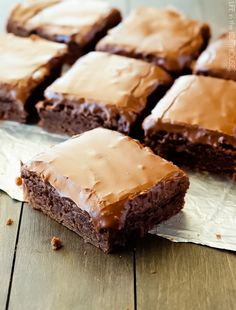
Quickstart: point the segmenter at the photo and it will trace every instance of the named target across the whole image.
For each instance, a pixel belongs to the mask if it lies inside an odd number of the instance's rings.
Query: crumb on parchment
[[[52,250],[57,251],[55,250],[59,250],[63,246],[61,240],[57,237],[54,236],[51,240],[51,246]]]
[[[13,224],[13,220],[11,218],[7,218],[9,219],[7,220],[6,225],[8,225],[9,226]]]
[[[216,236],[217,240],[221,240],[222,239],[222,235],[220,234],[216,234]]]
[[[21,177],[16,177],[15,182],[17,186],[21,186],[23,182]]]

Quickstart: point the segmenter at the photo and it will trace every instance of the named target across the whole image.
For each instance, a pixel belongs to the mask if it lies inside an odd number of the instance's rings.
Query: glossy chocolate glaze
[[[0,57],[1,61],[0,66],[0,98],[3,100],[12,100],[24,103],[30,94],[32,89],[43,81],[50,73],[49,67],[52,60],[57,57],[62,57],[67,54],[67,49],[65,45],[44,40],[34,36],[27,38],[23,38],[17,37],[11,34],[4,34],[0,34]]]
[[[35,173],[46,182],[50,184],[59,192],[62,197],[68,198],[75,202],[79,208],[88,212],[98,230],[105,228],[112,229],[122,229],[125,222],[125,218],[128,211],[125,203],[126,201],[144,193],[160,182],[170,182],[173,178],[186,175],[179,168],[156,155],[148,148],[143,147],[139,142],[117,132],[101,128],[97,128],[75,137],[63,143],[56,145],[44,153],[40,154],[24,165],[24,168]]]
[[[209,77],[189,75],[190,76],[183,76],[176,80],[172,87],[153,110],[151,115],[146,118],[143,125],[146,135],[152,135],[159,131],[163,131],[179,133],[188,139],[191,143],[209,144],[215,146],[225,144],[229,144],[236,147],[236,82]]]
[[[194,20],[188,19],[183,15],[174,9],[157,9],[145,7],[134,9],[131,13],[122,23],[115,28],[109,31],[107,36],[98,43],[96,49],[102,51],[108,51],[112,53],[121,54],[136,58],[141,58],[148,61],[153,62],[163,67],[168,71],[173,72],[180,72],[186,68],[189,68],[193,59],[197,58],[200,53],[205,46],[210,36],[210,30],[208,25]]]
[[[22,30],[21,33],[27,35],[35,33],[45,38],[65,43],[74,42],[78,43],[81,47],[87,44],[94,36],[96,32],[98,32],[104,28],[104,24],[111,15],[119,14],[118,10],[111,7],[108,3],[101,1],[88,0],[84,1],[72,0],[48,0],[44,1],[39,1],[32,3],[18,4],[13,10],[9,18],[7,27],[10,32],[13,23],[18,24]]]
[[[94,104],[110,107],[116,107],[128,112],[139,112],[143,110],[146,104],[148,96],[156,89],[158,85],[167,85],[171,83],[172,79],[165,71],[160,68],[142,61],[101,52],[92,52],[78,60],[70,70],[45,90],[45,98],[53,103],[52,109],[61,103],[68,104],[74,103],[78,106],[86,103],[89,109],[95,109]]]
[[[236,49],[235,45],[234,40],[230,39],[230,33],[225,33],[216,41],[209,45],[207,49],[202,53],[196,63],[194,70],[196,74],[200,74],[205,75],[227,79],[231,79],[236,81],[236,52],[235,50],[234,55],[231,53],[234,59],[230,60],[230,49]]]

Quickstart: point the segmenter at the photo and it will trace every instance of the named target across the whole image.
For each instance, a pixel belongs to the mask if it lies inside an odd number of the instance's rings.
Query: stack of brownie
[[[28,122],[38,118],[41,126],[49,131],[73,135],[80,134],[38,156],[22,166],[22,174],[25,195],[33,208],[38,209],[77,233],[87,241],[107,252],[124,245],[135,237],[141,236],[155,225],[179,212],[184,205],[184,197],[189,185],[188,178],[184,172],[165,159],[171,160],[176,164],[236,178],[236,69],[226,63],[228,34],[221,35],[218,40],[207,47],[210,36],[210,25],[186,17],[174,9],[137,8],[122,23],[120,11],[101,1],[46,0],[17,6],[11,11],[6,30],[13,33],[0,35],[0,56],[3,60],[0,65],[0,118]],[[72,65],[66,73],[59,77],[62,66],[66,63]],[[138,138],[150,149],[125,135]]]

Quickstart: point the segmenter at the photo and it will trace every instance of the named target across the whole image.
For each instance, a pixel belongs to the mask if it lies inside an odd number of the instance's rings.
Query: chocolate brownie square
[[[107,36],[102,39],[96,46],[97,50],[123,55],[130,57],[137,58],[159,65],[174,75],[178,75],[190,70],[192,61],[198,57],[201,52],[206,46],[210,36],[210,29],[207,24],[187,18],[176,10],[170,8],[161,10],[145,7],[135,9],[118,27],[109,31]]]
[[[25,197],[33,208],[39,210],[78,234],[85,240],[106,252],[110,252],[116,248],[125,245],[134,238],[141,237],[155,225],[179,212],[182,208],[184,203],[184,197],[189,185],[189,180],[185,173],[177,167],[156,155],[148,148],[143,147],[139,142],[117,132],[101,128],[97,128],[70,139],[53,147],[44,153],[37,156],[22,166],[21,172]]]
[[[236,33],[234,33],[234,39],[232,39],[230,33],[226,33],[222,35],[221,34],[220,38],[208,46],[208,47],[200,56],[196,63],[194,71],[196,74],[215,77],[226,79],[236,80],[236,44],[235,46],[236,38]]]
[[[21,122],[29,121],[31,117],[35,117],[36,112],[35,107],[35,103],[42,99],[44,89],[49,85],[60,75],[62,66],[67,52],[67,49],[65,45],[47,41],[35,36],[27,38],[22,38],[9,34],[0,34],[0,119],[9,120],[13,120]]]
[[[146,144],[152,148],[159,155],[170,160],[179,165],[186,165],[194,168],[228,176],[236,180],[236,82],[210,77],[189,75],[180,77],[155,108],[150,116],[146,118],[143,124]]]
[[[79,59],[67,73],[56,81],[45,90],[45,100],[37,104],[37,109],[41,119],[40,125],[50,131],[74,135],[98,127],[103,127],[116,130],[126,134],[138,133],[138,124],[141,132],[141,120],[143,115],[154,106],[165,90],[172,82],[171,77],[164,71],[160,68],[148,63],[142,61],[101,52],[92,52]]]
[[[121,16],[120,11],[112,7],[106,2],[90,0],[83,1],[73,0],[44,0],[21,4],[17,4],[10,14],[7,25],[7,31],[20,36],[28,36],[32,34],[36,34],[46,39],[67,44],[69,51],[68,62],[72,63],[80,56],[95,48],[96,43],[107,33],[107,30],[117,25],[121,20]]]

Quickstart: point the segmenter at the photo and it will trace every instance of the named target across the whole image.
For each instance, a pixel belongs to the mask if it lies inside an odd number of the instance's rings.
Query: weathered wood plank
[[[0,192],[0,309],[3,309],[6,303],[7,299],[8,290],[10,279],[13,260],[16,240],[18,226],[20,213],[21,209],[21,203],[15,202],[2,192]],[[8,219],[9,218],[13,219],[14,223],[10,226],[5,225]]]
[[[212,309],[216,310],[227,309],[235,309],[236,301],[236,255],[233,253],[190,244],[178,244],[153,236],[148,236],[136,251],[137,294],[137,298],[138,309],[152,310],[156,309],[171,310],[187,310],[191,309],[198,310]]]
[[[128,252],[118,255],[105,255],[101,251],[90,245],[84,243],[77,235],[38,212],[33,210],[26,205],[24,205],[21,228],[17,250],[17,254],[9,307],[9,309],[71,309],[85,309],[107,310],[133,309],[134,302],[133,281],[133,257],[132,252]],[[64,248],[56,252],[50,249],[50,241],[53,236],[57,236],[64,242]]]

